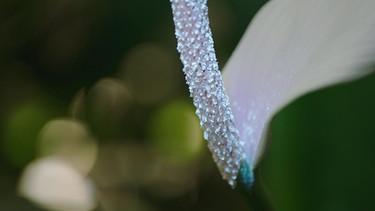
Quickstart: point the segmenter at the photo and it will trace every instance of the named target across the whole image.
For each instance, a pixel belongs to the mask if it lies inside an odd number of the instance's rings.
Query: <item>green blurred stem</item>
[[[250,189],[245,185],[242,183],[238,183],[238,189],[242,194],[245,198],[249,205],[251,211],[273,211],[275,210],[272,205],[272,204],[263,193],[263,191],[260,185],[256,182],[255,181],[255,185]]]

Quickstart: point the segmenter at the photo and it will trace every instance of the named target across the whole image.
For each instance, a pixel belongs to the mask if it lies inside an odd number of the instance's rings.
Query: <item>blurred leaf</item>
[[[2,150],[4,151],[7,157],[13,164],[19,168],[23,167],[35,157],[35,144],[37,135],[42,127],[53,115],[52,109],[48,106],[51,106],[42,101],[35,100],[27,104],[25,104],[14,110],[10,116],[5,130]]]
[[[187,163],[195,160],[201,151],[203,145],[202,132],[200,128],[198,119],[194,113],[193,107],[186,102],[181,101],[177,101],[168,104],[163,107],[153,115],[149,128],[150,138],[153,144],[153,146],[160,154],[163,157],[169,162],[178,164]]]
[[[375,98],[367,97],[370,90],[375,90],[375,74],[370,77],[352,83],[326,89],[305,96],[288,106],[276,115],[272,125],[272,139],[267,156],[260,164],[260,175],[264,186],[277,210],[312,210],[373,210],[375,206],[373,202],[373,190],[375,186],[375,168],[373,168],[375,161],[375,144],[374,140],[375,134]]]

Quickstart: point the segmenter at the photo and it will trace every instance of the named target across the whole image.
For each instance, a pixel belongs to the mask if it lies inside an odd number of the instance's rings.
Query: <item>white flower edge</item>
[[[375,0],[361,0],[357,1],[347,0],[275,0],[267,3],[256,16],[248,28],[224,69],[223,74],[224,85],[229,98],[235,121],[236,126],[240,134],[240,138],[245,144],[244,149],[250,165],[255,168],[263,154],[268,126],[273,115],[286,105],[304,94],[320,88],[361,77],[371,72],[375,63]]]

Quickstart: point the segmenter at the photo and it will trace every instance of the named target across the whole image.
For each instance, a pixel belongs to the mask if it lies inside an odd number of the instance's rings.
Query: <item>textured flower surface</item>
[[[268,125],[273,115],[287,104],[302,95],[317,89],[337,83],[352,80],[368,74],[375,63],[375,8],[375,0],[361,0],[357,1],[345,0],[275,0],[267,3],[256,16],[245,33],[242,39],[226,65],[223,74],[224,85],[229,98],[230,107],[228,111],[233,112],[235,130],[239,135],[239,141],[226,140],[224,144],[229,151],[240,143],[242,149],[236,150],[245,156],[235,156],[234,160],[244,158],[247,164],[238,169],[240,162],[235,161],[231,173],[240,173],[242,177],[250,187],[252,183],[252,171],[247,171],[244,167],[254,168],[257,164],[264,151],[266,140]],[[219,169],[225,164],[221,174],[232,184],[232,179],[236,179],[236,175],[225,176],[225,169],[232,164],[234,153],[222,157],[215,155],[221,153],[219,148],[214,148],[223,143],[214,141],[215,145],[210,148],[218,165]],[[193,5],[194,9],[206,7],[206,1],[190,0],[175,0],[171,3]],[[197,10],[190,17],[189,21],[194,21],[194,17],[204,17],[208,20],[206,10]],[[204,67],[202,60],[191,60],[189,64],[185,64],[179,42],[179,48],[185,68],[195,62]],[[227,107],[227,100],[219,101],[215,108]],[[196,95],[193,89],[192,96],[195,102],[200,101],[203,95]],[[198,77],[196,83],[204,87],[208,82]],[[176,29],[185,30],[189,25],[178,25],[175,18]],[[202,126],[207,132],[206,121],[201,116]],[[209,147],[212,142],[212,136],[208,135]],[[194,45],[185,50],[189,56],[189,49],[194,50]],[[213,55],[213,51],[208,50],[208,54]],[[196,104],[199,114],[201,108]],[[207,46],[197,46],[198,52],[200,48]],[[210,40],[211,33],[206,33]],[[176,35],[179,40],[179,34],[177,30]],[[217,126],[217,122],[210,125]]]
[[[239,134],[234,124],[234,120],[232,112],[229,106],[229,101],[224,89],[221,74],[219,70],[214,49],[212,36],[209,24],[208,17],[207,0],[171,0],[176,30],[176,35],[178,42],[177,50],[181,53],[180,57],[184,67],[185,78],[188,85],[191,96],[197,109],[196,113],[200,119],[201,126],[204,130],[204,137],[208,142],[208,146],[212,153],[215,161],[224,179],[228,181],[231,186],[234,186],[241,164],[246,158],[244,158],[243,143],[239,138]]]

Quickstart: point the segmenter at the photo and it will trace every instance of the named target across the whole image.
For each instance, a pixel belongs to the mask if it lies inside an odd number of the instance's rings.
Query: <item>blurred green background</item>
[[[0,210],[50,210],[47,205],[27,197],[21,181],[26,181],[31,164],[53,155],[62,157],[84,178],[90,179],[95,188],[93,209],[100,211],[135,210],[252,210],[254,203],[266,204],[276,210],[370,210],[375,208],[373,189],[375,188],[375,121],[375,97],[371,96],[375,88],[375,74],[354,82],[336,86],[306,95],[288,106],[274,117],[271,133],[272,138],[265,158],[256,170],[256,183],[250,200],[238,190],[232,190],[222,179],[212,160],[203,140],[185,82],[176,48],[176,42],[169,1],[43,0],[32,1],[20,0],[1,0],[0,6]],[[216,0],[209,2],[211,24],[220,66],[224,66],[252,17],[266,1],[262,0]],[[42,190],[51,188],[47,182],[39,186]],[[60,175],[62,183],[67,178]]]

